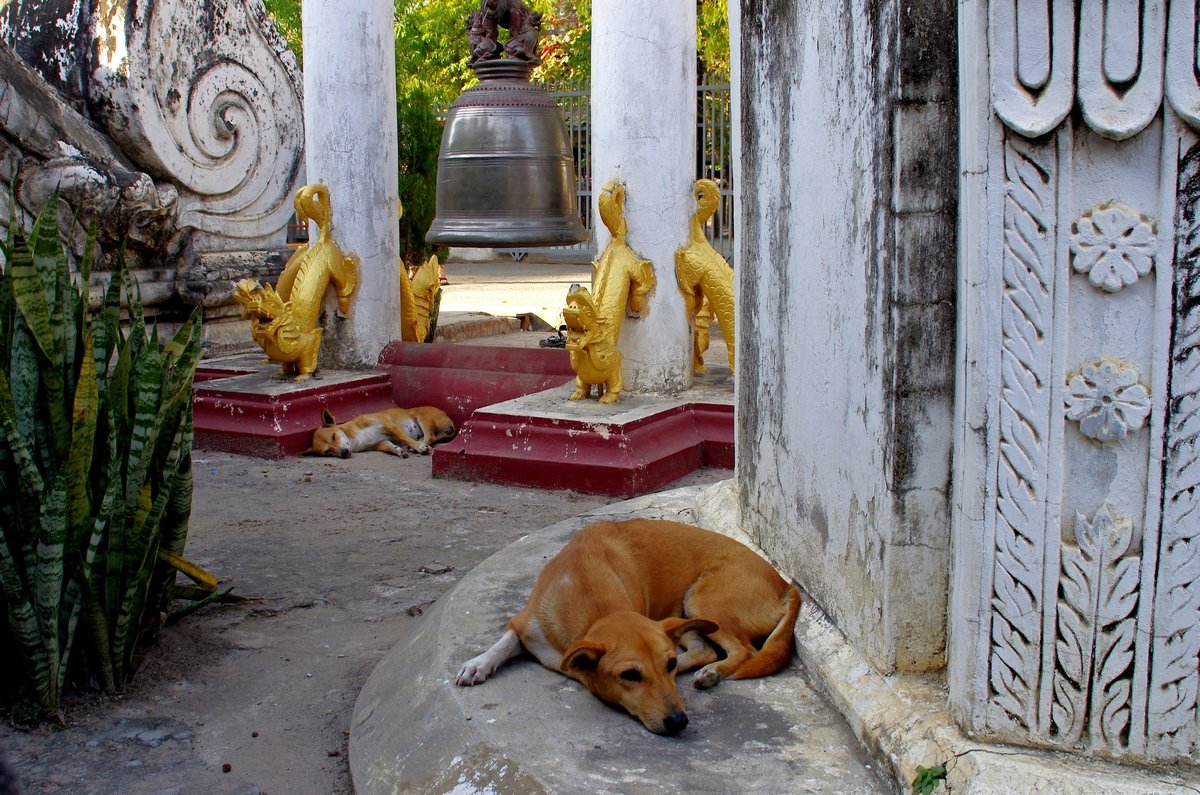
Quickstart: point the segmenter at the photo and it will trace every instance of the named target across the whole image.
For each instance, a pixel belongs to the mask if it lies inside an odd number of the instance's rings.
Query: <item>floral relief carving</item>
[[[1151,410],[1149,389],[1138,382],[1138,371],[1134,366],[1117,360],[1103,359],[1085,365],[1068,380],[1066,398],[1067,418],[1079,422],[1080,432],[1100,443],[1125,438],[1129,431],[1141,428]]]
[[[1085,213],[1073,223],[1070,245],[1074,270],[1087,275],[1092,284],[1109,292],[1115,292],[1136,282],[1138,278],[1149,273],[1153,265],[1158,242],[1154,225],[1146,217],[1117,204],[1106,204]]]
[[[1134,654],[1136,610],[1140,595],[1140,560],[1134,541],[1133,518],[1118,514],[1106,501],[1090,521],[1077,511],[1074,524],[1074,543],[1063,544],[1057,616],[1056,663],[1053,675],[1052,732],[1059,742],[1072,746],[1086,731],[1093,747],[1126,748],[1131,720],[1131,671]]]

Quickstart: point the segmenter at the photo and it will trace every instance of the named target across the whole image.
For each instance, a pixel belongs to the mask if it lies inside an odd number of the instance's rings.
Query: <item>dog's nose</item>
[[[664,733],[668,735],[675,735],[683,731],[687,727],[689,721],[687,716],[681,711],[674,711],[664,718]]]
[[[341,458],[346,459],[351,457],[351,451],[347,449],[344,449],[339,452]]]

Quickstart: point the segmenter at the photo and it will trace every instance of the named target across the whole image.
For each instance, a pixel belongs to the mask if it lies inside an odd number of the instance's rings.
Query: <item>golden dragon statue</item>
[[[705,179],[696,180],[693,191],[698,206],[691,219],[688,244],[676,251],[676,277],[684,297],[686,317],[695,330],[694,371],[701,374],[707,371],[703,363],[703,352],[708,346],[708,328],[715,314],[727,345],[730,368],[734,367],[735,345],[735,330],[734,273],[728,263],[708,242],[704,234],[704,225],[715,212],[720,200],[720,190],[714,181]]]
[[[652,263],[635,253],[626,243],[627,227],[624,215],[625,185],[615,180],[605,184],[598,201],[601,219],[612,235],[611,241],[593,265],[593,290],[582,288],[569,294],[563,314],[568,331],[566,346],[576,377],[576,388],[570,396],[571,401],[589,397],[594,386],[600,403],[616,403],[622,390],[621,355],[617,347],[622,323],[627,311],[637,316],[646,308],[646,295],[653,290],[656,282]]]
[[[242,305],[242,317],[250,319],[252,337],[263,349],[271,361],[279,363],[285,376],[295,374],[296,382],[309,378],[316,369],[323,330],[319,323],[324,296],[331,283],[335,287],[339,311],[348,314],[350,297],[358,285],[358,257],[341,251],[332,239],[332,215],[328,187],[322,184],[304,186],[297,192],[294,202],[297,216],[303,222],[316,221],[319,231],[316,243],[301,245],[289,259],[274,288],[251,279],[243,279],[235,287],[234,299]]]
[[[429,342],[430,332],[435,328],[440,302],[440,264],[436,255],[432,255],[423,265],[408,268],[402,259],[400,265],[400,305],[401,339],[406,342]],[[402,219],[404,211],[403,204],[397,201],[398,219]]]
[[[426,342],[435,323],[440,302],[439,263],[437,255],[432,255],[424,264],[416,268],[410,276],[407,268],[401,265],[401,328],[402,340],[408,342]]]

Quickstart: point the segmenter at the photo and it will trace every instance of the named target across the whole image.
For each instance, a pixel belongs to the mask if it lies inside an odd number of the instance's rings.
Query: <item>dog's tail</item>
[[[760,650],[739,667],[731,676],[732,679],[746,679],[770,675],[784,668],[791,660],[794,644],[794,628],[801,604],[801,595],[795,586],[789,585],[785,595],[784,608],[784,615],[763,644]]]

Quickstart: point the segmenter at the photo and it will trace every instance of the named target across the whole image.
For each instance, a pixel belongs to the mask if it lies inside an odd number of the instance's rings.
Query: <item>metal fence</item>
[[[702,74],[697,89],[697,178],[707,177],[720,185],[722,197],[716,213],[706,228],[706,234],[711,244],[726,258],[732,258],[734,229],[731,97],[729,84]],[[591,128],[590,87],[586,81],[554,81],[543,84],[543,88],[556,100],[563,114],[575,158],[578,199],[582,220],[589,232],[593,232],[593,214],[592,199],[594,191],[591,168]],[[594,233],[591,239],[576,245],[559,249],[574,256],[594,256]]]

